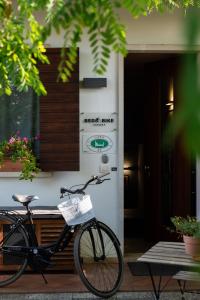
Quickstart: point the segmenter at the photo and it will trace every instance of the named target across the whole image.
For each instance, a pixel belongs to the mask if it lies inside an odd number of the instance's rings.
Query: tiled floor
[[[25,274],[19,278],[16,282],[6,287],[3,287],[0,289],[1,293],[56,293],[60,293],[81,292],[88,291],[86,289],[80,280],[77,274],[45,274],[47,281],[48,279],[48,284],[45,284],[40,274]],[[128,266],[125,262],[125,270],[123,282],[121,286],[120,291],[127,292],[144,291],[148,291],[152,290],[152,287],[150,279],[148,276],[133,276],[130,271]],[[170,291],[178,290],[178,286],[176,281],[169,278],[170,277],[164,276],[163,283],[169,280],[169,283],[166,289]]]

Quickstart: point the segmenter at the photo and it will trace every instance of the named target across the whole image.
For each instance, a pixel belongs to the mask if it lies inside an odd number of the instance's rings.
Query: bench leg
[[[152,284],[153,288],[154,294],[155,299],[158,300],[160,299],[161,290],[161,286],[162,276],[160,276],[159,283],[157,287],[156,286],[156,285],[153,274],[151,268],[151,264],[147,264],[148,269]]]
[[[180,290],[182,298],[180,299],[185,300],[184,293],[185,293],[186,281],[185,280],[181,281],[182,280],[177,280]]]

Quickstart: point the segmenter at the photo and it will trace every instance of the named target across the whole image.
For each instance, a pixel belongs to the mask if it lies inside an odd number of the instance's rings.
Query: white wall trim
[[[118,87],[118,137],[118,174],[119,178],[118,183],[118,190],[119,208],[119,212],[120,216],[119,223],[121,225],[119,229],[119,238],[121,242],[122,252],[124,249],[124,178],[123,174],[124,172],[123,168],[124,162],[124,58],[120,55],[118,55],[118,79],[117,83]]]
[[[165,53],[176,53],[187,52],[188,50],[188,49],[187,45],[183,45],[177,44],[178,45],[172,44],[128,44],[127,47],[128,52],[135,52],[135,53],[139,52],[160,53],[164,52]],[[192,47],[194,51],[200,51],[200,45],[196,45]],[[191,52],[191,49],[190,50]]]

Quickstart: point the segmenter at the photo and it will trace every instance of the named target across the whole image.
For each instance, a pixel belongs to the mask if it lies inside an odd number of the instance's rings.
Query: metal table
[[[193,267],[199,267],[199,263],[192,260],[190,256],[185,253],[184,243],[178,242],[159,242],[151,248],[140,257],[137,260],[137,262],[141,262],[146,263],[148,268],[149,274],[151,279],[155,297],[156,300],[160,300],[160,295],[164,288],[168,284],[165,284],[165,286],[161,288],[162,275],[160,275],[160,278],[157,287],[155,281],[151,266],[153,264],[169,265],[192,268]]]

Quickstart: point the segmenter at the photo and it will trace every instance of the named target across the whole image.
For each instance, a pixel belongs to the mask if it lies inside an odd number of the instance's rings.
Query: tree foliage
[[[179,7],[187,8],[188,6],[198,5],[200,1],[190,0],[86,0],[18,0],[14,1],[10,0],[0,0],[0,94],[6,93],[8,96],[12,91],[12,86],[16,86],[19,91],[26,91],[30,86],[39,94],[46,94],[45,88],[40,80],[39,73],[37,67],[37,62],[48,63],[48,60],[45,54],[45,48],[44,43],[54,28],[58,33],[64,31],[63,47],[59,67],[60,80],[67,81],[70,76],[76,61],[77,49],[82,37],[83,29],[87,32],[93,60],[94,71],[98,74],[103,74],[106,70],[111,51],[126,55],[126,29],[120,21],[119,14],[119,9],[125,9],[129,11],[134,18],[144,15],[150,14],[153,10],[162,11]],[[42,11],[45,19],[40,23],[37,18],[37,13]]]
[[[185,29],[187,41],[186,53],[183,60],[181,73],[180,84],[181,100],[178,107],[173,119],[168,128],[167,133],[169,143],[179,134],[183,135],[186,148],[188,153],[192,154],[193,158],[196,158],[196,155],[200,156],[200,140],[199,136],[200,128],[200,86],[199,59],[199,55],[197,51],[196,45],[198,44],[198,39],[200,32],[200,11],[194,8],[190,8],[187,14]]]

